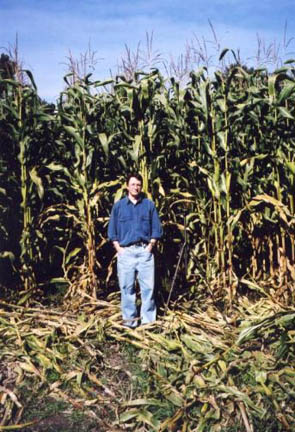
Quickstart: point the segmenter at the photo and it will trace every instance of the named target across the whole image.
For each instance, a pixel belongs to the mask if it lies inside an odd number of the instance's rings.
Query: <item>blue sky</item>
[[[196,47],[198,41],[206,40],[206,47],[213,66],[217,52],[226,47],[235,50],[240,49],[242,59],[255,65],[257,52],[257,41],[259,37],[261,51],[272,48],[279,52],[281,58],[295,58],[295,40],[291,40],[288,46],[284,46],[284,26],[287,21],[287,43],[295,34],[295,0],[145,0],[0,0],[0,52],[13,45],[17,34],[20,56],[26,67],[32,71],[41,97],[54,102],[64,87],[63,77],[67,71],[65,63],[70,50],[75,59],[87,51],[90,42],[91,49],[96,52],[97,61],[93,75],[97,79],[109,79],[111,69],[113,76],[117,73],[117,66],[125,52],[125,43],[131,50],[135,50],[139,41],[144,51],[146,32],[153,35],[153,46],[155,51],[159,52],[168,64],[173,57],[175,63],[180,55],[185,52],[185,47],[192,44]],[[214,42],[214,38],[208,20],[212,23],[218,43]]]

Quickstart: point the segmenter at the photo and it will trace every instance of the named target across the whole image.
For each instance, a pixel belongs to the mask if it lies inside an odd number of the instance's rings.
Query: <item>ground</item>
[[[103,380],[105,387],[100,396],[106,397],[108,403],[95,404],[87,409],[81,405],[73,403],[70,399],[51,397],[46,395],[42,388],[33,390],[27,387],[22,389],[22,397],[24,408],[23,414],[19,424],[34,422],[34,424],[21,429],[24,432],[119,432],[124,430],[112,425],[116,419],[120,403],[125,397],[133,383],[131,368],[135,365],[130,357],[131,353],[126,350],[122,350],[122,346],[115,342],[105,345],[104,352],[105,356]],[[2,377],[10,375],[13,376],[13,372],[2,365],[1,369]]]

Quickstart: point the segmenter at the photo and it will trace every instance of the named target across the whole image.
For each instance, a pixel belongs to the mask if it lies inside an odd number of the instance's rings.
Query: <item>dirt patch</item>
[[[124,430],[118,427],[113,425],[117,418],[120,405],[129,393],[132,385],[132,376],[129,363],[128,354],[122,350],[122,345],[115,343],[110,344],[106,344],[103,351],[104,357],[103,362],[96,367],[100,370],[102,386],[97,393],[108,402],[104,403],[97,403],[86,408],[82,404],[69,402],[71,399],[69,395],[68,400],[57,399],[50,397],[41,397],[31,398],[31,400],[25,407],[22,422],[36,421],[36,423],[25,428],[23,432],[119,432]],[[29,389],[25,390],[28,394]]]
[[[73,430],[72,428],[73,424],[72,424],[71,420],[61,413],[59,414],[45,418],[42,420],[38,421],[38,423],[33,426],[26,429],[27,432],[31,431],[42,432],[51,432],[60,431],[58,432]]]

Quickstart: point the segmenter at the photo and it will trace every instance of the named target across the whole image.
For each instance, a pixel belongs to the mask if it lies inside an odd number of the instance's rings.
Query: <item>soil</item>
[[[32,425],[28,426],[21,431],[26,432],[120,432],[126,430],[112,425],[116,419],[120,403],[124,400],[126,390],[130,389],[132,375],[129,369],[129,365],[128,354],[122,352],[122,345],[114,343],[105,348],[104,355],[105,353],[103,380],[105,384],[106,392],[102,391],[101,396],[105,396],[109,400],[109,404],[97,404],[86,410],[72,403],[50,397],[31,400],[25,408],[25,415],[23,415],[20,423],[24,423],[32,421],[37,422]]]

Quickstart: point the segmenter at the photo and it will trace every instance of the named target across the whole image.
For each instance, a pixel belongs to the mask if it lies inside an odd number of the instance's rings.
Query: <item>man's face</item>
[[[129,180],[128,185],[127,183],[128,196],[132,198],[138,198],[139,194],[140,194],[142,189],[142,185],[141,181],[135,178],[136,177],[131,177]]]

